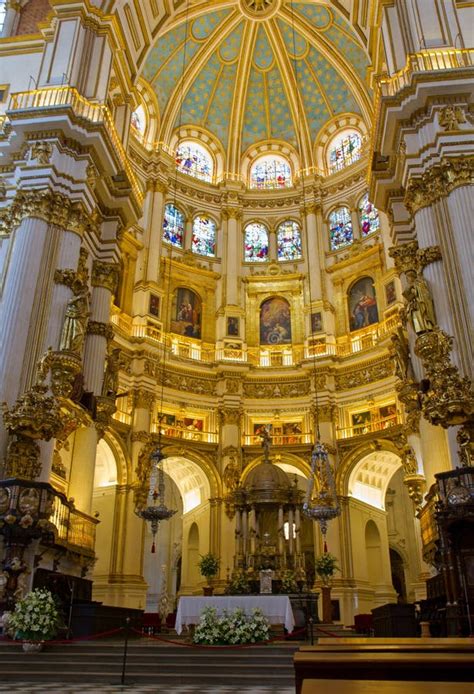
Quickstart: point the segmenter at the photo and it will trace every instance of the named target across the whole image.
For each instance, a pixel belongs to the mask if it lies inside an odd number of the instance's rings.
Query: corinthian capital
[[[115,292],[118,283],[119,273],[119,268],[118,264],[96,260],[93,262],[92,275],[92,286],[97,287],[102,287],[108,289],[111,293]]]
[[[439,246],[431,246],[420,249],[417,241],[412,241],[407,243],[392,247],[388,251],[390,256],[394,261],[396,269],[399,275],[409,271],[413,271],[417,273],[421,273],[424,267],[432,263],[442,259],[441,252]]]

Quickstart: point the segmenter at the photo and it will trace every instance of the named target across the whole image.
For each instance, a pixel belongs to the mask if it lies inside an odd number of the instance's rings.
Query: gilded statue
[[[120,362],[120,355],[121,351],[120,348],[115,348],[110,351],[107,356],[106,367],[104,374],[102,389],[102,396],[107,397],[115,397],[117,393],[118,389]]]
[[[407,288],[402,292],[407,302],[405,308],[406,314],[408,319],[412,325],[414,330],[417,335],[431,331],[436,327],[436,321],[433,304],[429,288],[425,279],[414,270],[406,270],[406,277],[408,284]]]
[[[89,291],[87,285],[81,282],[74,282],[72,289],[74,295],[68,300],[60,341],[59,349],[82,355],[89,315]]]
[[[395,361],[395,375],[402,381],[413,379],[414,375],[410,357],[408,342],[402,329],[399,327],[398,331],[391,336],[392,347],[391,351]]]

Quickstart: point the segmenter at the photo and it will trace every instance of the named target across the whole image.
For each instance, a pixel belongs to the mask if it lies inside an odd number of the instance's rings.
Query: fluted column
[[[278,552],[281,557],[283,557],[284,551],[284,532],[283,528],[284,524],[284,513],[283,506],[280,505],[278,509]]]
[[[295,523],[296,543],[295,541],[296,549],[296,553],[298,556],[301,552],[301,525],[300,508],[297,506],[295,510]]]
[[[314,204],[306,207],[306,233],[307,245],[306,254],[307,252],[310,267],[317,269],[311,273],[310,300],[314,301],[322,298],[322,294],[320,266],[321,258],[320,241],[318,233],[317,216],[318,207]]]
[[[237,559],[242,553],[242,525],[241,510],[237,508],[235,516],[235,555]]]
[[[229,207],[223,210],[223,214],[227,221],[226,254],[226,266],[227,270],[226,277],[226,305],[239,306],[239,283],[242,253],[241,216],[241,212],[239,208]]]
[[[250,531],[249,529],[250,537],[250,553],[254,556],[256,549],[256,513],[255,508],[253,505],[249,513],[249,521]]]
[[[242,540],[243,554],[246,559],[248,550],[248,512],[245,507],[242,511]]]
[[[118,266],[114,263],[98,261],[94,261],[92,271],[92,293],[91,310],[84,356],[84,376],[86,389],[100,396],[103,381],[105,357],[107,350],[107,329],[109,321],[112,295],[116,289],[118,277]]]
[[[222,498],[209,498],[210,506],[210,546],[209,551],[215,555],[219,555],[220,541],[220,519],[222,503]]]
[[[353,236],[354,240],[361,240],[361,232],[359,219],[358,210],[351,207],[350,212],[353,232]]]
[[[148,250],[146,269],[146,281],[157,283],[159,279],[163,229],[163,222],[165,199],[167,188],[161,181],[155,180],[151,185],[147,193],[145,221],[145,246]]]
[[[192,211],[190,210],[185,222],[185,227],[183,243],[183,250],[192,250],[193,225],[193,216],[194,210]]]
[[[21,6],[18,0],[7,0],[6,7],[6,12],[3,27],[0,34],[1,38],[13,36],[16,31],[20,17],[21,10]]]
[[[277,237],[275,229],[269,229],[269,246],[268,255],[269,259],[273,261],[277,260]]]

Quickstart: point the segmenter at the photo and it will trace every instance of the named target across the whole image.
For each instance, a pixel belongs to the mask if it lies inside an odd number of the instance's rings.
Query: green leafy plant
[[[288,593],[296,593],[298,590],[298,585],[296,580],[296,576],[294,572],[290,570],[283,571],[281,578],[281,593],[287,594]]]
[[[225,593],[232,595],[246,595],[250,593],[250,584],[248,579],[246,575],[243,571],[238,571],[233,574],[230,583],[226,586]]]
[[[229,612],[224,612],[222,616],[218,617],[216,609],[211,606],[203,610],[200,621],[195,630],[193,639],[195,643],[210,645],[221,645],[251,643],[255,643],[268,640],[270,627],[267,619],[260,609],[254,609],[251,615],[247,615],[241,607]]]
[[[198,563],[198,567],[200,571],[201,575],[209,579],[217,575],[219,571],[220,561],[216,556],[211,553],[207,553],[209,554],[202,555]]]
[[[48,590],[42,589],[35,589],[26,595],[25,598],[17,602],[14,612],[9,616],[8,623],[9,630],[14,631],[14,638],[23,640],[40,641],[48,640],[53,638],[57,631],[59,618],[59,614],[53,596]]]
[[[330,580],[336,571],[339,571],[338,562],[335,556],[328,552],[325,552],[317,558],[315,562],[315,568],[316,572],[321,579],[324,585],[328,585]]]

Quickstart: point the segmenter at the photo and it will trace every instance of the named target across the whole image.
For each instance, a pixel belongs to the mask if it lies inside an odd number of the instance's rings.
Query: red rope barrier
[[[164,639],[164,638],[149,634],[144,634],[136,629],[132,629],[133,632],[139,635],[143,638],[147,638],[153,640],[189,648],[220,649],[236,649],[249,648],[261,645],[265,645],[280,640],[296,636],[306,631],[306,628],[303,628],[281,637],[275,637],[271,639],[254,643],[239,644],[219,645],[197,644],[174,640],[172,639]]]
[[[324,634],[330,637],[338,638],[342,638],[341,636],[325,630],[315,625],[314,628]]]

